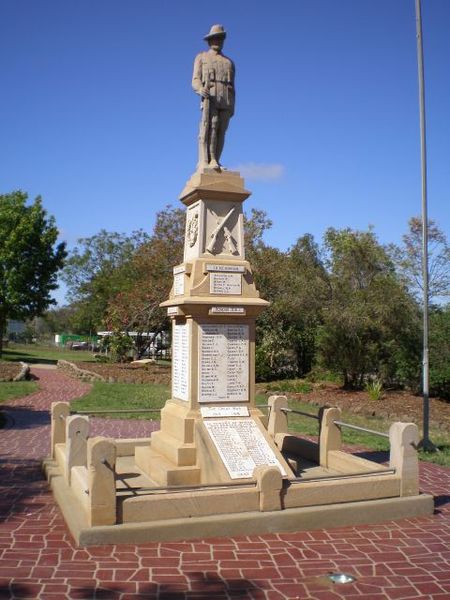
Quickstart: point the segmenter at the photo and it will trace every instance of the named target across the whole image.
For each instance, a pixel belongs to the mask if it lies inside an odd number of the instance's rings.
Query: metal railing
[[[123,414],[130,413],[134,414],[143,413],[157,413],[161,412],[161,408],[150,408],[146,409],[102,409],[92,410],[74,411],[70,411],[70,415],[84,415],[107,414],[112,414],[110,413],[119,414]],[[60,415],[61,418],[64,418],[63,415]]]
[[[238,482],[228,483],[206,484],[171,486],[152,487],[138,486],[134,487],[130,486],[118,473],[117,478],[127,487],[116,490],[119,492],[140,492],[144,495],[163,492],[175,493],[179,493],[187,491],[206,491],[210,489],[256,488],[257,484],[256,482]]]
[[[319,421],[320,417],[317,415],[312,414],[307,412],[300,411],[288,408],[280,408],[281,411],[285,413],[290,413],[299,415],[314,419]]]
[[[351,424],[346,423],[335,419],[334,424],[341,427],[346,427],[350,429],[379,436],[384,437],[389,439],[389,434],[387,433],[381,432],[374,430]]]
[[[301,484],[314,482],[321,481],[334,480],[338,480],[352,478],[362,478],[371,476],[376,475],[390,475],[396,473],[396,469],[389,468],[383,469],[373,470],[361,472],[342,474],[329,475],[314,477],[296,477],[295,479],[291,479],[289,483]]]

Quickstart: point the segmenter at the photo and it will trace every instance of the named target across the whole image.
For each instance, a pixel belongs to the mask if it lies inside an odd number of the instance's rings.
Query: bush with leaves
[[[112,362],[128,362],[134,347],[134,343],[132,338],[128,334],[121,332],[116,331],[112,333],[108,338],[108,344]]]
[[[429,344],[430,366],[430,393],[441,397],[450,400],[450,303],[443,307],[434,307],[430,314],[430,331]]]
[[[311,235],[305,235],[298,239],[295,245],[285,252],[266,245],[260,240],[257,244],[250,245],[250,260],[253,267],[257,287],[262,297],[271,303],[269,307],[263,311],[257,321],[257,345],[262,348],[258,355],[259,363],[258,373],[266,379],[274,379],[284,376],[303,376],[311,370],[315,360],[317,332],[321,321],[321,308],[329,294],[327,275],[322,262],[319,249]]]
[[[341,230],[329,229],[325,235],[325,245],[328,252],[328,263],[331,294],[322,311],[323,323],[320,328],[318,342],[320,364],[325,368],[342,373],[345,388],[362,387],[367,375],[376,376],[384,383],[393,383],[398,377],[398,367],[401,359],[411,367],[417,364],[419,346],[415,343],[420,332],[420,322],[417,306],[395,273],[394,265],[385,249],[378,242],[372,230],[361,232],[348,229]]]

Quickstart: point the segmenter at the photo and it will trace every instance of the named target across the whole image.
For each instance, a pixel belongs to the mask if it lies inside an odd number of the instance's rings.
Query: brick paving
[[[428,464],[421,464],[421,490],[435,495],[436,511],[434,516],[373,525],[325,530],[180,542],[76,548],[41,473],[40,461],[49,451],[49,406],[52,401],[73,399],[84,394],[90,387],[55,371],[32,368],[40,381],[41,390],[23,399],[11,401],[6,408],[11,421],[6,429],[0,431],[0,599],[23,598],[45,600],[84,599],[125,600],[138,599],[220,599],[283,600],[292,599],[337,600],[363,597],[367,600],[435,599],[450,600],[450,469]],[[118,436],[148,435],[156,423],[96,420],[95,432]],[[353,584],[335,585],[325,579],[326,573],[342,571],[357,577]]]

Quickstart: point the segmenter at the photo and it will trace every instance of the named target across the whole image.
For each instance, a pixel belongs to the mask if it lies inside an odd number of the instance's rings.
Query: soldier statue
[[[234,63],[221,53],[226,34],[222,25],[213,25],[209,33],[203,38],[208,42],[209,50],[198,54],[195,59],[192,86],[195,92],[201,96],[201,107],[202,113],[199,136],[199,158],[197,170],[207,167],[221,170],[220,159],[224,144],[225,135],[230,119],[234,113],[235,97],[234,81],[235,71]]]

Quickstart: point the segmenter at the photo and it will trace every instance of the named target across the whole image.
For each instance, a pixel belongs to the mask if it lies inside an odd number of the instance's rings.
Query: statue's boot
[[[216,170],[220,170],[220,165],[215,158],[212,158],[208,165],[210,169],[211,168]]]

